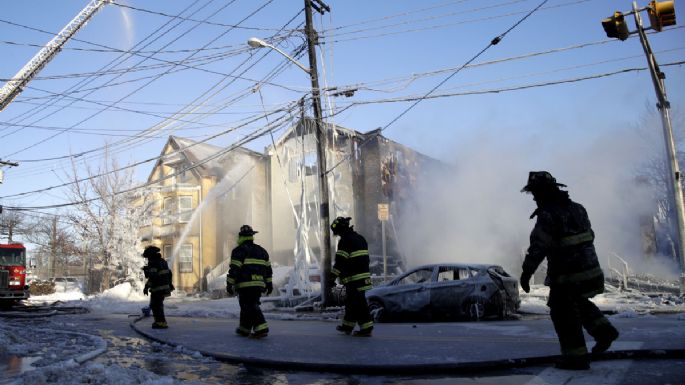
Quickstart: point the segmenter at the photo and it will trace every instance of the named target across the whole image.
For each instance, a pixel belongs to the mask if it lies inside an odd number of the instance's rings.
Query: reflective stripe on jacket
[[[594,236],[587,213],[583,206],[566,198],[566,199],[539,207],[534,214],[538,217],[536,224],[530,235],[530,244],[523,265],[523,271],[532,274],[546,257],[548,261],[548,276],[551,288],[557,287],[572,291],[584,297],[589,298],[604,291],[604,276],[597,257],[593,242]]]
[[[363,291],[371,289],[371,282],[369,268],[369,256],[368,245],[364,237],[352,230],[340,234],[341,237],[339,241],[334,264],[331,271],[334,275],[340,279],[340,283],[352,289]]]
[[[265,249],[255,243],[250,239],[242,241],[240,245],[233,249],[231,259],[229,270],[226,280],[227,285],[234,285],[236,289],[251,287],[256,287],[265,288],[267,284],[272,282],[272,269],[268,254]]]
[[[170,294],[172,290],[172,272],[169,268],[166,260],[159,258],[149,258],[147,266],[147,280],[146,285],[149,289],[149,291],[154,293],[159,292],[166,294]]]

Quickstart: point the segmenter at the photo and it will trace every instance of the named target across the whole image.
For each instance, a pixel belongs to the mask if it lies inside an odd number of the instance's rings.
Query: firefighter
[[[254,234],[259,233],[247,225],[242,225],[239,231],[237,245],[232,251],[230,265],[226,280],[227,293],[231,295],[238,294],[240,309],[240,323],[235,332],[240,336],[256,338],[262,338],[267,336],[269,331],[267,323],[260,308],[260,298],[263,293],[268,295],[273,291],[272,278],[272,270],[267,251],[260,246],[254,243]]]
[[[367,242],[364,237],[357,233],[350,224],[351,217],[337,217],[330,226],[334,235],[340,236],[332,272],[331,283],[337,278],[345,287],[346,292],[345,303],[345,311],[341,325],[336,326],[336,330],[349,335],[358,323],[360,329],[352,335],[370,337],[373,329],[373,322],[364,292],[372,288],[369,267],[369,254]]]
[[[617,330],[589,299],[604,291],[604,276],[599,264],[593,243],[595,238],[585,207],[571,200],[567,191],[558,188],[567,186],[557,182],[548,171],[533,171],[529,173],[528,181],[521,191],[532,194],[538,207],[529,218],[538,217],[530,236],[530,244],[522,266],[523,270],[520,280],[521,287],[527,294],[530,290],[529,279],[546,256],[548,263],[546,284],[550,286],[548,304],[552,321],[560,343],[562,358],[555,364],[557,368],[571,370],[584,370],[590,368],[589,363],[590,359],[584,339],[583,328],[595,339],[596,343],[592,349],[592,354],[598,354],[607,350],[619,334]]]
[[[164,313],[164,299],[169,296],[174,289],[172,282],[172,273],[168,266],[167,262],[162,258],[159,247],[154,246],[149,246],[145,248],[142,256],[147,259],[147,265],[143,267],[144,274],[147,279],[143,292],[144,296],[150,294],[150,309],[152,310],[154,321],[152,325],[152,329],[164,329],[168,328]]]

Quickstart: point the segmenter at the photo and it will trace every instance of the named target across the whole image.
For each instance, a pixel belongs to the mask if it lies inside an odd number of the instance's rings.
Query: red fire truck
[[[0,306],[5,307],[11,306],[20,300],[29,299],[29,287],[26,283],[26,250],[23,244],[16,243],[10,244],[0,244]]]

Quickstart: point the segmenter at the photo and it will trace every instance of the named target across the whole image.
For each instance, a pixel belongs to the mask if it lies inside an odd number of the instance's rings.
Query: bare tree
[[[25,215],[18,211],[12,210],[4,210],[0,215],[0,238],[7,237],[7,242],[10,243],[15,242],[15,235],[24,231],[22,226],[26,221]]]
[[[644,114],[637,127],[645,145],[645,150],[636,172],[636,176],[639,182],[650,186],[656,205],[653,218],[656,236],[660,245],[657,251],[668,256],[677,261],[678,259],[676,243],[677,237],[676,221],[673,200],[673,194],[669,187],[669,174],[661,121],[658,111],[653,107],[647,106]],[[685,164],[685,153],[682,149],[685,144],[685,118],[676,110],[672,116],[672,123],[677,152],[677,157],[682,173],[682,168]]]
[[[60,215],[54,215],[52,218],[38,217],[27,220],[27,231],[23,234],[26,241],[35,245],[32,255],[34,261],[39,270],[45,271],[48,277],[63,275],[69,266],[82,266],[82,262],[81,251],[76,242],[75,237],[71,229],[70,225],[60,218]]]
[[[138,234],[139,229],[150,214],[152,205],[152,197],[143,189],[134,189],[133,173],[131,169],[122,170],[116,159],[106,154],[103,161],[96,170],[86,166],[85,174],[91,179],[80,182],[76,164],[72,164],[72,173],[71,177],[74,182],[70,192],[72,200],[79,203],[69,219],[74,225],[81,240],[87,251],[86,259],[89,273],[89,286],[105,290],[118,280],[131,280],[134,285],[141,283],[140,270],[144,262],[140,256],[141,246]]]

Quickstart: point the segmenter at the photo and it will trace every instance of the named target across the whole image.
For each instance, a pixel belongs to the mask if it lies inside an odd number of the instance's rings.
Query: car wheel
[[[383,322],[386,317],[386,312],[385,308],[381,302],[377,300],[371,300],[369,303],[369,310],[374,322]]]
[[[475,300],[471,300],[466,302],[465,309],[465,313],[469,320],[473,321],[477,321],[483,319],[485,314],[485,307],[482,301]]]

